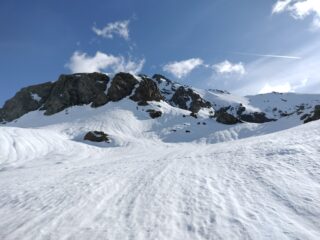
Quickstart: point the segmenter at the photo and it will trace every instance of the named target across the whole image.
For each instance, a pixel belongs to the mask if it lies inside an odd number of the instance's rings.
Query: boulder
[[[133,96],[130,97],[131,100],[138,102],[139,105],[147,105],[147,101],[158,101],[163,100],[163,96],[162,96],[158,87],[156,83],[151,79],[145,77],[141,78],[143,79],[139,84],[139,85],[136,89]]]
[[[202,108],[209,108],[211,107],[211,103],[202,99],[200,95],[194,92],[192,89],[181,86],[175,92],[170,101],[170,102],[174,104],[180,108],[196,113]]]
[[[106,142],[110,143],[110,140],[108,135],[102,131],[90,131],[84,136],[84,140],[95,142]]]
[[[162,112],[160,111],[159,111],[152,109],[148,109],[147,112],[148,112],[150,117],[154,119],[154,118],[158,118],[162,116]]]
[[[138,84],[138,80],[132,75],[128,73],[124,73],[122,72],[115,75],[108,90],[107,97],[108,101],[112,101],[115,102],[120,100],[132,94],[136,84]]]

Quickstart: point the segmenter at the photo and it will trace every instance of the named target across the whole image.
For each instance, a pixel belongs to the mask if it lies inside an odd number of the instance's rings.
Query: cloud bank
[[[238,62],[240,63],[232,63],[227,60],[224,61],[219,63],[212,66],[212,67],[216,72],[216,73],[221,75],[226,74],[236,74],[243,75],[246,73],[245,68],[243,64],[244,63]]]
[[[170,73],[179,79],[185,77],[189,74],[196,68],[202,65],[203,64],[203,60],[199,58],[192,58],[190,59],[181,61],[177,61],[166,64],[163,68],[164,71]]]
[[[124,20],[126,21],[119,21],[111,23],[109,23],[104,27],[102,29],[96,28],[98,27],[93,26],[92,30],[94,31],[96,35],[106,38],[112,39],[114,36],[115,35],[119,35],[117,36],[121,37],[126,40],[129,40],[129,25],[130,21],[128,20]]]
[[[281,13],[285,11],[289,12],[294,19],[303,19],[308,16],[311,15],[313,16],[313,20],[312,27],[315,29],[320,29],[320,1],[318,0],[279,0],[273,5],[272,12],[274,14],[276,14]]]
[[[320,91],[320,77],[318,67],[320,64],[320,42],[315,41],[291,53],[294,56],[301,56],[301,60],[274,58],[261,58],[246,64],[246,75],[239,81],[232,80],[226,81],[222,78],[215,78],[211,83],[219,86],[216,87],[222,87],[225,89],[241,94],[241,95],[254,94],[258,92],[263,93],[275,91],[280,92],[306,92],[315,93]]]
[[[114,73],[121,72],[129,72],[133,74],[137,74],[137,73],[141,72],[145,62],[145,59],[135,61],[131,59],[127,59],[122,56],[116,56],[97,51],[94,56],[90,56],[84,53],[77,51],[74,52],[69,61],[66,65],[72,73],[85,72],[110,72]]]

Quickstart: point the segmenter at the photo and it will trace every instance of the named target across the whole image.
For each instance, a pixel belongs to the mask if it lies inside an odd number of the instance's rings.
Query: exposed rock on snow
[[[165,80],[167,83],[171,83],[172,85],[172,81],[164,76],[160,74],[154,74],[152,77],[152,79],[155,79],[159,84],[163,81],[161,80]]]
[[[273,119],[269,119],[267,118],[265,113],[261,112],[252,112],[254,113],[247,114],[243,114],[239,115],[240,120],[243,121],[253,123],[264,123],[272,121],[274,121]]]
[[[111,85],[108,91],[107,95],[108,101],[118,101],[130,95],[133,91],[135,87],[135,86],[139,81],[131,74],[122,72],[115,75],[111,83]]]
[[[11,121],[18,118],[31,111],[37,110],[48,98],[52,89],[54,84],[50,82],[41,84],[27,87],[22,89],[16,93],[14,97],[6,101],[2,109],[0,109],[0,120],[5,121]],[[34,93],[41,98],[36,100],[32,97]]]
[[[107,75],[99,73],[80,73],[82,74],[62,75],[60,76],[58,81],[55,82],[49,96],[47,100],[41,110],[46,110],[44,115],[51,115],[61,111],[69,107],[74,106],[87,104],[92,103],[92,106],[97,107],[103,105],[108,101],[104,92],[106,90],[106,86],[109,81],[109,77]]]
[[[312,114],[313,115],[309,115],[307,119],[304,120],[304,123],[307,123],[312,121],[319,120],[320,118],[320,105],[316,105]]]
[[[220,123],[231,125],[234,124],[241,122],[238,118],[235,117],[231,114],[227,112],[228,108],[222,108],[216,111],[214,117],[216,117],[216,121]]]
[[[94,142],[110,142],[109,136],[105,133],[102,131],[91,131],[89,132],[84,136],[84,140],[86,140]]]
[[[42,84],[27,87],[22,89],[12,98],[6,102],[0,112],[0,117],[4,121],[11,121],[16,119],[31,111],[34,111],[38,109],[45,110],[45,115],[51,115],[61,111],[71,106],[82,105],[92,103],[92,107],[97,107],[106,103],[106,96],[104,92],[106,89],[106,85],[109,81],[109,77],[100,73],[92,73],[88,74],[82,73],[83,74],[61,75],[56,82],[49,82]]]
[[[157,85],[153,80],[146,77],[142,77],[143,80],[139,83],[139,85],[136,89],[134,95],[129,98],[132,99],[132,100],[138,102],[139,105],[147,105],[147,102],[150,101],[159,101],[164,99],[160,92],[160,91]]]
[[[211,103],[202,99],[200,95],[194,92],[192,89],[181,86],[175,92],[171,100],[172,104],[173,103],[180,108],[196,113],[202,108],[211,108]]]
[[[159,111],[152,109],[148,109],[147,112],[148,112],[150,117],[154,119],[155,118],[161,117],[162,116],[162,112],[160,111]]]

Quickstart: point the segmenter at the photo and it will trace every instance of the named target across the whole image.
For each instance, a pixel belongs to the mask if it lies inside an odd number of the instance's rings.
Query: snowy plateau
[[[45,90],[34,88],[22,90],[0,110],[0,168],[0,240],[68,239],[135,240],[170,239],[174,240],[245,239],[281,239],[320,240],[320,122],[315,116],[320,100],[320,94],[272,93],[241,97],[220,90],[202,90],[180,85],[163,77],[131,76],[132,87],[115,82],[116,76],[111,80],[97,79],[92,86],[77,83],[83,81],[84,74],[59,79],[56,85],[47,84]],[[93,107],[94,100],[80,96],[84,87],[94,91],[96,86],[102,91],[97,106]],[[99,131],[107,134],[110,141],[94,142],[83,139],[89,131]],[[148,91],[159,91],[158,100],[149,99]],[[124,90],[119,100],[109,89]],[[72,89],[66,89],[67,84],[57,86],[60,81],[72,82]],[[19,109],[21,99],[30,101],[23,110]],[[51,111],[58,103],[60,107],[56,112]],[[144,88],[134,97],[144,81]],[[152,111],[160,114],[150,118]],[[17,116],[9,115],[18,109]]]

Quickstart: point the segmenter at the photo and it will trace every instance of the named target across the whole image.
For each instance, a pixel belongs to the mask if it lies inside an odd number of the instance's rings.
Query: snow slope
[[[131,101],[124,100],[117,103],[111,103],[96,109],[86,106],[70,108],[66,111],[47,117],[37,111],[27,114],[15,122],[0,127],[0,239],[183,239],[320,239],[320,120],[294,128],[301,123],[298,116],[289,116],[278,121],[264,124],[238,124],[230,127],[216,122],[203,110],[197,119],[189,116],[189,112],[171,106],[164,102],[138,107]],[[103,130],[112,137],[112,144],[105,143],[93,145],[82,140],[85,133],[91,130]],[[151,120],[146,111],[149,107],[164,112],[161,118]]]
[[[313,110],[314,106],[320,104],[320,94],[310,94],[288,93],[280,93],[274,92],[270,93],[247,96],[244,97],[231,94],[227,92],[216,90],[206,90],[196,89],[196,91],[200,93],[203,98],[213,103],[214,107],[216,110],[222,107],[230,107],[234,109],[228,112],[235,114],[237,109],[240,104],[246,108],[246,113],[259,112],[264,112],[268,118],[273,119],[278,119],[284,116],[291,115],[300,115],[299,118],[304,114],[308,114]]]

